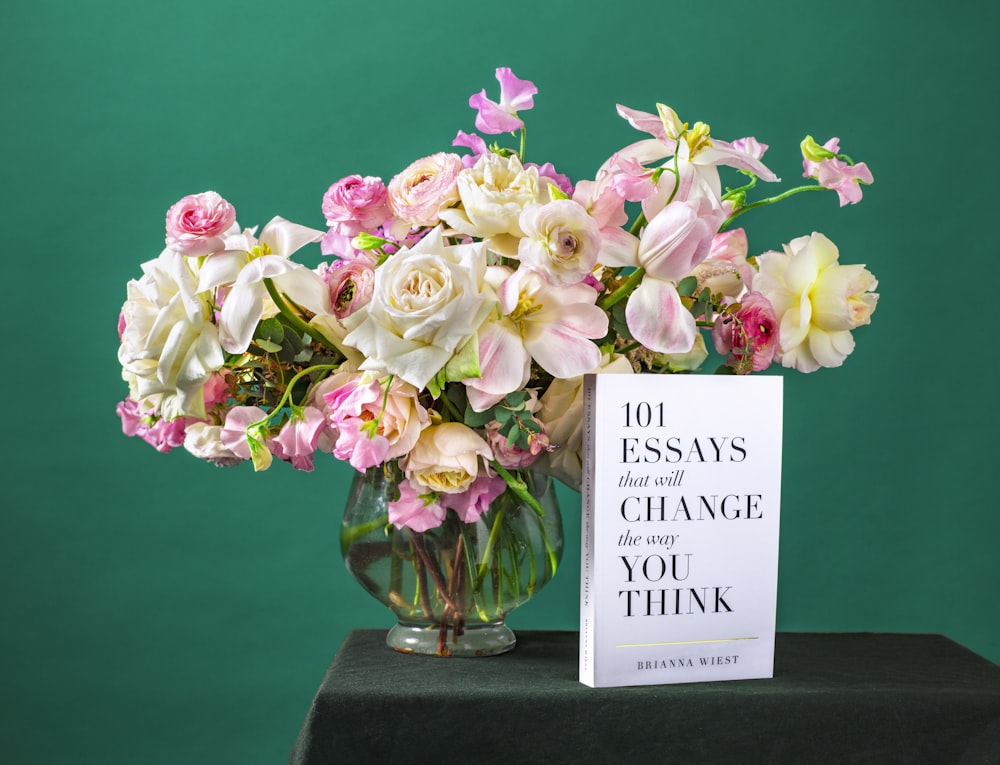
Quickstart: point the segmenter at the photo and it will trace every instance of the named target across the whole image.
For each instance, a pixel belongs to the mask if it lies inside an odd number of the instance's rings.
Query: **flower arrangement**
[[[723,359],[719,373],[760,373],[774,362],[804,372],[840,365],[855,347],[851,330],[868,323],[877,301],[875,277],[861,265],[840,265],[837,247],[819,232],[793,238],[780,250],[751,255],[746,232],[733,225],[747,212],[805,191],[834,190],[841,205],[857,203],[873,175],[841,153],[836,137],[820,145],[809,136],[801,143],[805,183],[753,201],[759,185],[780,182],[762,161],[768,147],[753,138],[720,141],[702,121],[689,125],[662,103],[654,114],[619,106],[618,114],[645,136],[613,153],[592,178],[573,182],[550,165],[528,162],[522,114],[532,108],[537,87],[501,67],[497,102],[484,91],[469,98],[478,134],[459,131],[451,147],[412,162],[386,184],[378,177],[351,175],[334,182],[321,200],[325,231],[274,218],[261,229],[239,227],[233,205],[212,191],[184,197],[166,212],[166,248],[129,284],[119,323],[119,358],[130,395],[117,407],[126,435],[138,435],[164,453],[180,445],[196,457],[224,467],[248,461],[261,471],[275,458],[311,471],[316,452],[329,453],[360,471],[381,467],[397,477],[398,495],[389,504],[388,523],[417,532],[439,527],[451,510],[462,523],[472,523],[505,491],[532,501],[522,475],[530,467],[577,487],[580,479],[581,379],[586,373],[689,373],[706,363],[709,343]],[[314,243],[330,261],[311,269],[293,259],[297,250]],[[482,137],[508,134],[519,144],[507,148]],[[720,169],[733,171],[741,185],[723,188]]]

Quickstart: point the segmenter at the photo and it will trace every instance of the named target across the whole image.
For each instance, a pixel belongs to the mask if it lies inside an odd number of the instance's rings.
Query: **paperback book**
[[[595,687],[700,682],[773,677],[781,476],[782,378],[777,376],[613,375],[586,375],[584,386],[580,659],[580,682]]]

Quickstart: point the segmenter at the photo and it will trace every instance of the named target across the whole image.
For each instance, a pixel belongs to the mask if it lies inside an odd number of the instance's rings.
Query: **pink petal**
[[[626,322],[633,337],[649,349],[659,353],[686,353],[693,347],[697,330],[694,318],[683,305],[673,283],[647,277],[631,295],[626,307]]]
[[[506,110],[515,112],[533,108],[533,95],[538,93],[538,89],[532,82],[516,78],[510,68],[503,67],[496,70],[496,77],[501,87],[501,94],[500,103]]]

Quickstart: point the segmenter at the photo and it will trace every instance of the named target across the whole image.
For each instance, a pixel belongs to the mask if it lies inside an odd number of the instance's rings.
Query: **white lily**
[[[226,249],[207,257],[200,271],[198,292],[212,290],[229,285],[219,316],[219,339],[223,348],[230,353],[242,353],[248,348],[254,331],[264,312],[264,279],[271,279],[280,291],[297,304],[317,314],[324,315],[332,313],[328,289],[320,276],[303,265],[289,260],[290,256],[306,244],[321,241],[323,232],[292,223],[280,217],[274,217],[256,238],[254,228],[226,239]]]

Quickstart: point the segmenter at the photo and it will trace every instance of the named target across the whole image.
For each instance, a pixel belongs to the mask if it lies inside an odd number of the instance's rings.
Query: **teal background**
[[[308,475],[279,464],[267,473],[213,468],[178,450],[166,456],[122,434],[114,406],[126,393],[116,358],[116,322],[128,280],[162,248],[164,212],[180,196],[213,188],[235,204],[242,225],[263,225],[275,214],[321,228],[320,198],[330,183],[351,172],[390,177],[418,157],[448,149],[457,130],[474,126],[467,96],[484,88],[496,98],[495,67],[508,66],[540,87],[528,121],[528,158],[552,163],[576,180],[587,178],[611,152],[640,137],[614,114],[616,102],[651,111],[663,100],[689,121],[705,120],[722,139],[751,135],[770,145],[767,163],[790,184],[800,176],[799,139],[838,135],[844,152],[869,163],[876,179],[860,205],[839,209],[834,194],[804,195],[745,217],[755,252],[819,229],[839,244],[844,262],[866,262],[882,283],[874,323],[856,332],[857,350],[841,369],[786,375],[784,475],[778,626],[779,630],[940,632],[1000,662],[996,493],[998,425],[995,293],[995,130],[1000,121],[1000,6],[970,0],[881,3],[714,2],[383,2],[176,0],[170,2],[36,0],[0,8],[0,152],[4,314],[2,387],[6,436],[1,463],[0,761],[15,763],[283,763],[327,663],[349,628],[390,626],[389,616],[350,580],[338,556],[337,527],[349,472],[329,457]],[[567,555],[552,588],[510,618],[515,628],[576,629],[579,562],[578,496],[566,490]]]

